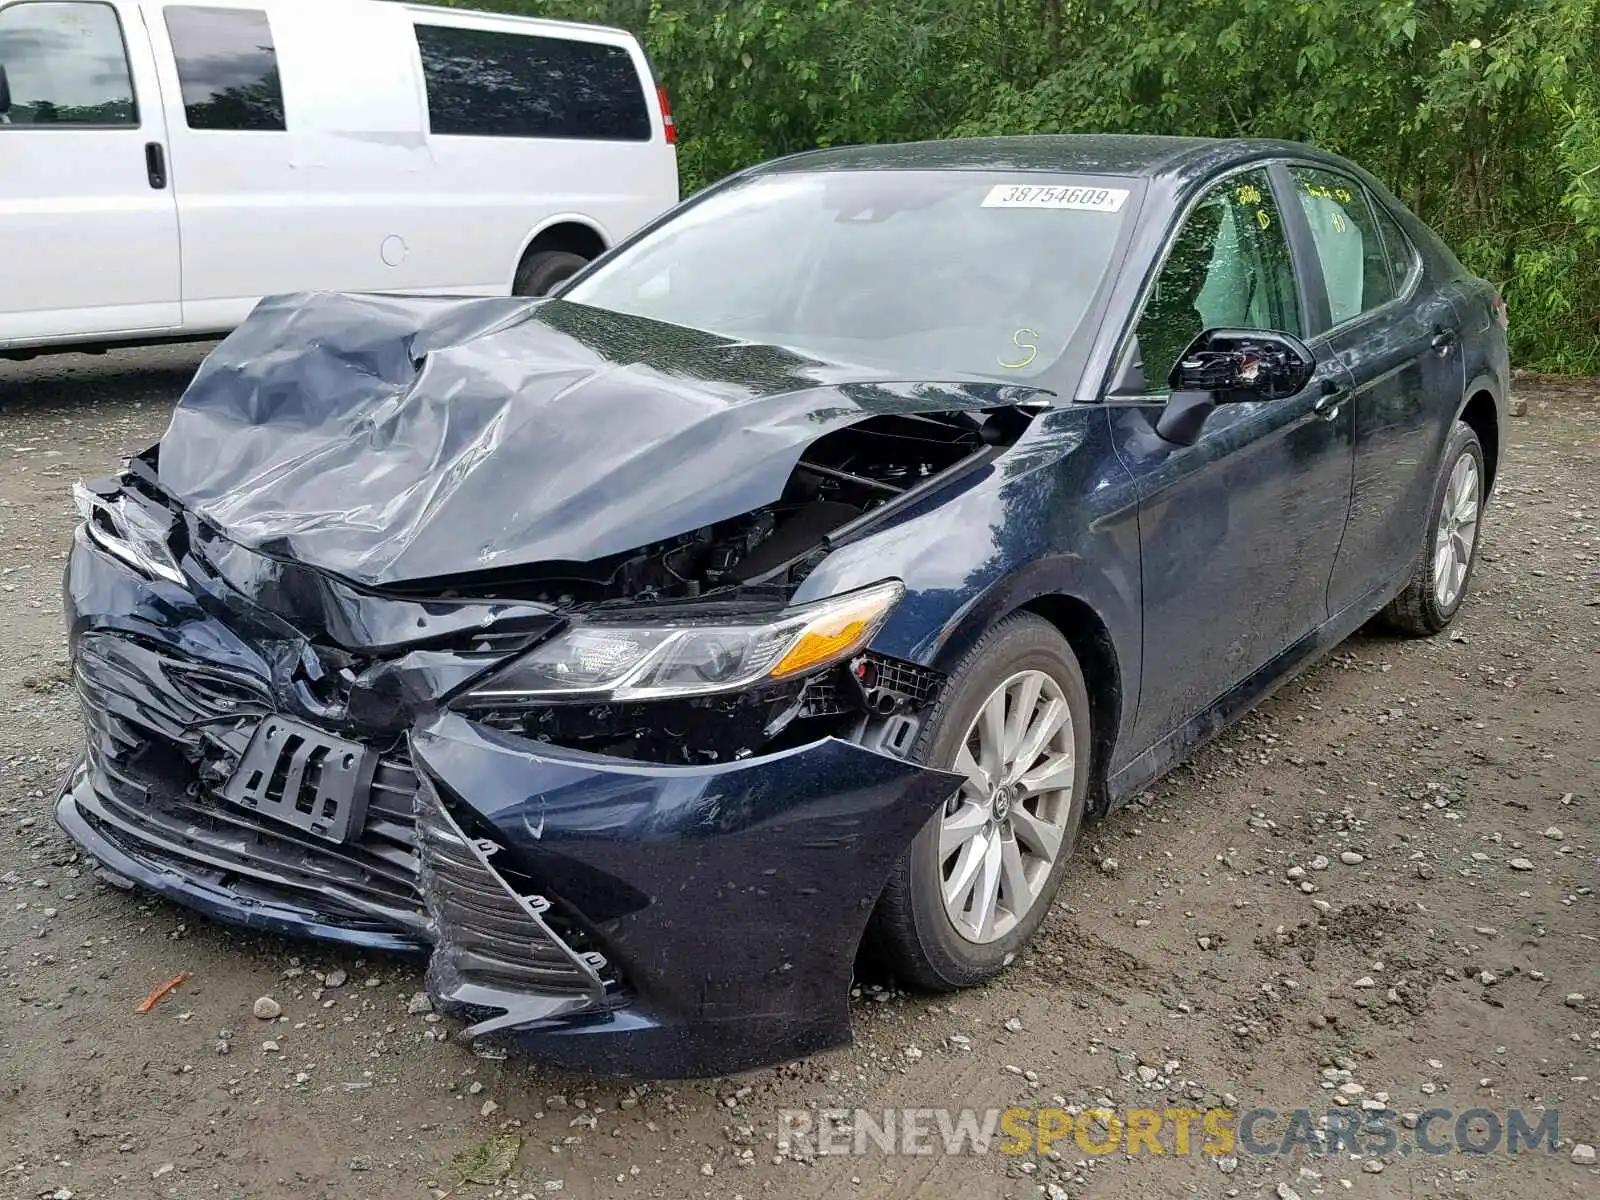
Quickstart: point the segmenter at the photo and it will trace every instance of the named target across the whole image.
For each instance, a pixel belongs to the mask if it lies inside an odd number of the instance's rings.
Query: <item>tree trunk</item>
[[[1006,23],[1006,5],[1005,0],[996,0],[996,23],[998,52],[997,57],[997,73],[1001,79],[1007,78],[1008,68],[1008,51]]]

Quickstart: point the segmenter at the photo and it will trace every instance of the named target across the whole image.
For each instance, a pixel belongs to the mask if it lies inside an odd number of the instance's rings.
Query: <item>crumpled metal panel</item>
[[[834,738],[787,750],[699,767],[673,767],[596,755],[494,731],[438,706],[450,652],[419,649],[373,665],[348,682],[349,708],[332,695],[320,716],[297,683],[308,647],[293,629],[214,579],[215,591],[144,578],[79,535],[73,543],[65,600],[78,686],[89,721],[89,759],[72,770],[57,801],[57,821],[115,883],[145,886],[225,921],[373,947],[434,950],[427,986],[440,1007],[472,1021],[471,1034],[514,1040],[550,1064],[631,1076],[714,1075],[809,1053],[849,1040],[848,988],[860,934],[894,860],[960,777]],[[259,721],[274,713],[382,748],[361,833],[338,844],[231,803],[222,792]],[[417,659],[415,699],[400,693],[392,712],[365,714],[355,700],[374,671]],[[447,603],[429,604],[429,624],[453,638],[459,625]]]
[[[982,383],[902,383],[858,369],[824,365],[789,352],[556,300],[424,298],[311,293],[269,298],[209,356],[180,401],[159,450],[159,482],[236,542],[374,586],[550,561],[588,562],[736,517],[777,500],[805,446],[831,431],[879,414],[977,410],[1032,398],[1033,389]]]
[[[850,1040],[848,994],[856,948],[890,868],[933,811],[959,788],[962,777],[835,738],[773,754],[699,768],[666,767],[595,756],[490,730],[448,711],[418,724],[411,734],[412,757],[424,788],[447,789],[488,828],[507,857],[568,915],[629,988],[626,1003],[604,1012],[539,1017],[535,992],[521,1006],[525,1015],[498,1031],[550,1065],[607,1074],[680,1077],[728,1074],[838,1045]],[[441,946],[468,935],[466,920],[437,920],[435,934]]]

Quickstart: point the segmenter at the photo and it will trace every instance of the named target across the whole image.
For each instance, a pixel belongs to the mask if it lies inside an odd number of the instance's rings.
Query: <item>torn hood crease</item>
[[[210,354],[180,400],[158,451],[161,486],[236,542],[374,587],[541,562],[587,562],[677,536],[777,501],[805,447],[827,432],[879,414],[977,410],[1037,397],[1036,389],[984,383],[908,383],[659,322],[555,300],[475,299],[310,293],[268,298]]]

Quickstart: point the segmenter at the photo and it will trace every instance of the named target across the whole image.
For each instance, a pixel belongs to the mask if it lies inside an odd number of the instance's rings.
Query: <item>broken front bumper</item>
[[[304,747],[262,768],[277,780],[272,804],[251,803],[250,781],[238,782],[264,724],[275,720],[317,742],[318,717],[294,707],[292,692],[269,684],[273,663],[176,585],[144,579],[79,540],[68,575],[75,683],[85,706],[89,749],[62,786],[58,821],[115,882],[143,885],[218,918],[276,932],[320,936],[377,948],[431,950],[426,984],[437,1006],[471,1020],[468,1035],[514,1040],[541,1060],[579,1070],[642,1076],[722,1075],[848,1041],[848,990],[858,939],[892,864],[959,778],[836,739],[712,767],[669,767],[586,754],[491,730],[447,710],[418,710],[407,734],[360,747],[349,729],[327,730],[328,744],[368,755],[371,773],[334,789],[308,764]],[[362,811],[319,824],[322,802],[346,796]]]

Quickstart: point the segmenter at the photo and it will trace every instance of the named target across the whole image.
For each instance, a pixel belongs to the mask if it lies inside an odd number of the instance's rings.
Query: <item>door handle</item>
[[[1457,341],[1457,335],[1454,330],[1443,326],[1438,326],[1430,341],[1431,348],[1446,353]]]
[[[145,158],[150,188],[160,190],[166,188],[167,180],[163,146],[157,142],[150,142],[145,145]]]
[[[1331,420],[1335,418],[1347,394],[1345,388],[1333,378],[1324,378],[1320,384],[1321,393],[1312,406],[1313,412],[1324,416]]]

